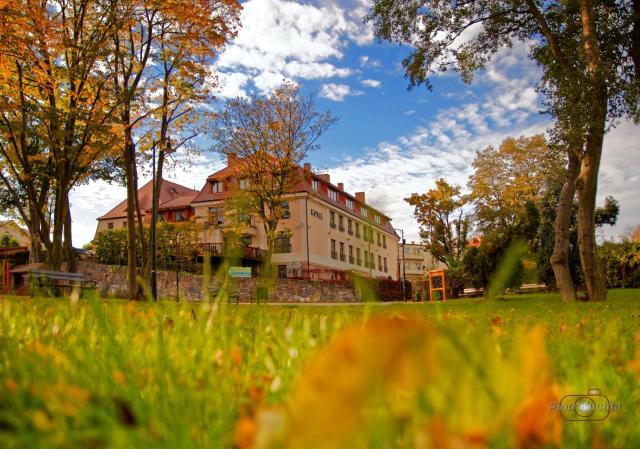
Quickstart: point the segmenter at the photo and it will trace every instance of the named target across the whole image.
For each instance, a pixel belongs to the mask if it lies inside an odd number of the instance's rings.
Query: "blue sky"
[[[268,94],[285,80],[301,83],[304,92],[316,94],[318,110],[330,109],[341,120],[321,138],[321,149],[309,155],[308,161],[316,168],[329,173],[333,183],[344,182],[347,191],[366,191],[368,202],[390,215],[395,225],[404,229],[408,240],[418,240],[418,227],[412,216],[412,209],[401,200],[414,192],[423,192],[432,187],[438,176],[465,187],[475,153],[488,145],[498,145],[505,137],[542,133],[549,125],[549,118],[540,114],[541,99],[534,89],[540,71],[527,58],[527,46],[521,42],[499,51],[483,71],[478,72],[470,86],[462,83],[455,71],[433,77],[433,92],[421,86],[409,91],[400,62],[409,49],[374,41],[371,26],[362,22],[370,0],[250,0],[243,3],[242,30],[213,64],[218,77],[217,95],[220,107],[225,99],[250,93]],[[625,121],[607,135],[600,179],[599,198],[601,204],[605,195],[614,195],[621,203],[619,224],[604,231],[607,237],[617,237],[633,225],[640,223],[640,177],[638,173],[640,129]],[[71,195],[74,243],[77,247],[91,240],[95,231],[96,219],[125,197],[124,187],[97,182],[76,189]],[[187,163],[184,158],[166,177],[199,190],[207,175],[221,168],[221,158],[216,154],[204,152]]]

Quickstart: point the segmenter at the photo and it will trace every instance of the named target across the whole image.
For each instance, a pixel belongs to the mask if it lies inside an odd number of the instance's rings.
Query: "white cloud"
[[[354,96],[363,95],[363,92],[359,91],[353,91],[349,85],[343,84],[328,83],[323,85],[319,93],[319,97],[330,99],[328,100],[339,102],[343,101],[347,96]]]
[[[229,89],[237,94],[238,89],[248,90],[250,80],[261,93],[267,93],[276,86],[275,79],[324,79],[336,77],[344,78],[352,74],[352,70],[338,65],[343,56],[344,47],[350,42],[363,45],[372,41],[371,27],[362,23],[366,1],[356,0],[350,1],[349,5],[340,4],[330,1],[321,1],[316,4],[303,4],[295,1],[281,0],[249,0],[243,4],[241,18],[242,26],[237,36],[221,54],[214,67],[224,75],[240,71],[248,80],[235,78],[227,81],[232,85]],[[218,93],[224,98],[226,93]]]
[[[245,74],[236,72],[234,73],[222,73],[218,75],[218,86],[216,89],[217,96],[221,98],[225,98],[246,97],[245,87],[250,78]]]
[[[366,55],[364,55],[359,58],[361,68],[369,68],[373,69],[381,67],[381,65],[380,61],[373,59]]]
[[[406,116],[411,116],[417,112],[414,110],[407,110],[406,112],[405,110],[403,114]]]
[[[364,86],[372,88],[378,88],[381,86],[381,82],[379,80],[369,79],[364,79],[360,81]]]

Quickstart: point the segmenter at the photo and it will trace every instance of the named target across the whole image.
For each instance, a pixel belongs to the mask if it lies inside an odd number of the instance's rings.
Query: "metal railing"
[[[216,243],[202,243],[199,249],[203,255],[208,255],[212,257],[237,257],[258,260],[263,260],[266,255],[266,251],[259,248],[240,244]]]

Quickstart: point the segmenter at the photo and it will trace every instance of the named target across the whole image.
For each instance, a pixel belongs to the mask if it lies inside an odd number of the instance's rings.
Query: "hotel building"
[[[373,278],[399,279],[398,254],[399,239],[391,223],[392,219],[365,202],[365,192],[357,192],[353,195],[345,192],[343,183],[332,184],[328,174],[313,174],[309,163],[300,168],[300,180],[292,191],[283,198],[284,216],[279,222],[272,260],[273,268],[279,277],[295,277],[325,279],[341,279],[349,272]],[[240,165],[234,157],[228,156],[226,167],[208,176],[202,189],[198,193],[186,188],[178,189],[177,184],[163,181],[163,191],[168,183],[177,194],[160,201],[159,219],[171,222],[192,219],[201,224],[201,253],[211,255],[214,261],[225,254],[225,245],[239,240],[244,248],[242,262],[246,266],[259,266],[268,244],[263,225],[256,216],[245,216],[246,224],[238,234],[238,226],[233,226],[225,207],[229,198],[238,189],[244,188]],[[121,205],[98,219],[98,231],[115,227],[122,215],[126,216],[126,202],[122,211]],[[150,217],[150,200],[145,213]]]

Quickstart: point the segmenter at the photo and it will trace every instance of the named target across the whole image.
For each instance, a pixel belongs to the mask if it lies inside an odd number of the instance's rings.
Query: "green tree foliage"
[[[605,241],[599,248],[599,254],[602,260],[606,282],[608,288],[640,288],[640,241],[634,241],[628,238],[620,242]]]
[[[434,258],[450,267],[460,262],[467,244],[470,223],[470,219],[465,213],[464,207],[469,200],[461,192],[460,186],[451,186],[444,178],[438,178],[434,189],[429,190],[423,194],[414,193],[408,198],[403,199],[414,207],[414,215],[420,226],[420,236],[426,247],[426,251],[430,252]]]
[[[481,67],[501,48],[518,39],[529,46],[531,58],[541,65],[543,72],[540,87],[547,99],[548,111],[556,118],[558,142],[566,144],[569,152],[579,159],[579,172],[575,180],[579,208],[578,219],[581,260],[590,300],[606,300],[606,293],[596,257],[595,227],[594,213],[603,140],[608,124],[621,118],[638,117],[640,58],[640,15],[637,1],[627,2],[580,0],[573,1],[499,0],[456,1],[430,0],[374,0],[367,19],[373,21],[376,37],[411,46],[412,50],[402,62],[411,87],[424,83],[431,89],[429,75],[452,69],[459,71],[466,82],[471,81],[474,72]]]

